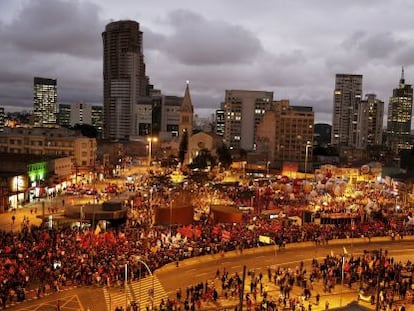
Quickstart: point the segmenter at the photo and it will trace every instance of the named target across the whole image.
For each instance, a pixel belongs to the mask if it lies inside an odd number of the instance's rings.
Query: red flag
[[[220,231],[220,230],[219,226],[214,226],[212,232],[213,234],[218,235]]]
[[[199,227],[195,227],[193,230],[193,233],[196,238],[200,238],[202,233],[201,229]]]
[[[231,238],[231,233],[229,231],[223,230],[221,234],[222,240],[225,241],[229,241]]]

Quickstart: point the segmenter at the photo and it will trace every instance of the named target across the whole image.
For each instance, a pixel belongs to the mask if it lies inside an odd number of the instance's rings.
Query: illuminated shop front
[[[28,164],[28,174],[30,186],[29,193],[29,202],[33,201],[37,198],[45,197],[47,194],[47,190],[45,186],[45,180],[47,176],[47,161],[35,162],[37,163]]]
[[[10,184],[9,186],[11,190],[11,194],[9,197],[9,204],[10,208],[16,208],[21,207],[25,200],[25,193],[27,189],[27,179],[25,176],[21,175],[15,175],[17,176],[13,176],[10,180]]]

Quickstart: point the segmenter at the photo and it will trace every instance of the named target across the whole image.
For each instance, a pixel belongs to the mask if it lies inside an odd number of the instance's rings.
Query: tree
[[[98,134],[96,128],[91,125],[87,124],[76,124],[73,128],[73,130],[77,130],[80,131],[83,136],[85,136],[89,138],[97,138]]]
[[[229,150],[225,144],[222,145],[222,146],[217,149],[217,152],[218,160],[225,169],[226,167],[226,169],[231,166],[232,162],[232,158],[231,154]]]
[[[183,162],[184,164],[185,156],[186,152],[187,154],[188,146],[188,133],[189,132],[185,131],[183,132],[183,136],[180,143],[179,148],[179,160],[182,166]]]
[[[247,159],[247,151],[245,149],[241,148],[239,150],[239,157],[240,161],[246,161]]]
[[[191,168],[195,168],[204,169],[208,167],[209,166],[214,166],[216,161],[215,162],[215,158],[213,157],[208,149],[201,149],[193,160],[193,161],[190,166]]]

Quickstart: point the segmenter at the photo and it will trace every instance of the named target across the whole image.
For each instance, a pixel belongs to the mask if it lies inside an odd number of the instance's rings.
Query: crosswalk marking
[[[126,288],[121,289],[116,291],[109,292],[107,288],[103,288],[104,296],[105,300],[108,311],[113,311],[117,306],[126,308],[126,304],[133,301],[138,302],[141,310],[146,310],[146,306],[152,309],[152,306],[158,307],[162,299],[166,302],[168,297],[168,296],[158,278],[154,276],[149,276],[140,280],[129,283]]]

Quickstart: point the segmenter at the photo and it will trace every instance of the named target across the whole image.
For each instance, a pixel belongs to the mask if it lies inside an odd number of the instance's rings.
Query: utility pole
[[[246,274],[246,267],[244,264],[243,268],[242,283],[242,285],[239,294],[239,307],[238,311],[242,311],[243,309],[243,304],[244,290]]]
[[[382,248],[380,248],[379,253],[379,259],[380,264],[378,268],[377,283],[376,303],[376,307],[375,310],[378,311],[380,310],[379,298],[380,296],[380,284],[382,271],[383,267],[382,256]]]

